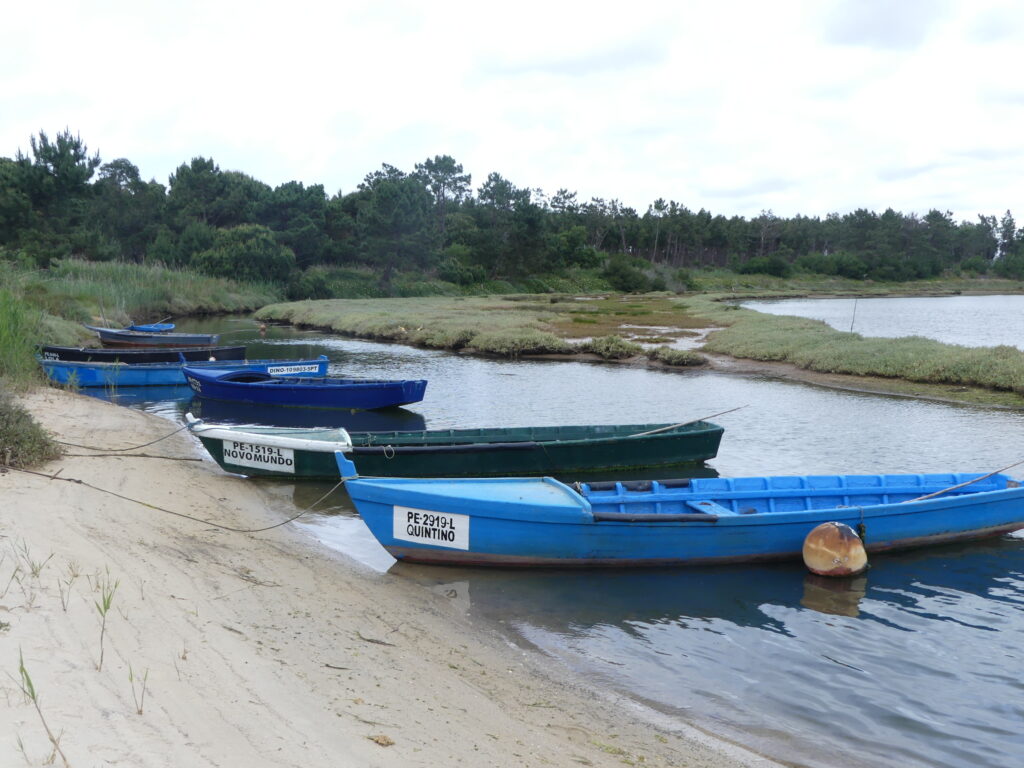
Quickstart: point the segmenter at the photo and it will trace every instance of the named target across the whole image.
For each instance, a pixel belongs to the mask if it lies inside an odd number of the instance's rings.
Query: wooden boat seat
[[[737,513],[713,501],[704,499],[686,500],[686,505],[697,512],[719,516],[735,516]]]

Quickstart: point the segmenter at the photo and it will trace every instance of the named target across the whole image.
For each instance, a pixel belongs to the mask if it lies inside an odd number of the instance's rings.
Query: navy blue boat
[[[188,384],[199,397],[264,405],[319,408],[367,410],[397,406],[422,401],[427,384],[426,380],[385,380],[325,377],[296,377],[282,378],[264,373],[245,371],[212,371],[186,366],[183,370]]]

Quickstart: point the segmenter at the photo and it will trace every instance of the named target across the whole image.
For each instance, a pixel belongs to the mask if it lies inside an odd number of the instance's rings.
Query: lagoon
[[[846,583],[811,578],[800,563],[626,572],[502,571],[398,565],[374,541],[343,493],[301,520],[309,535],[376,570],[421,584],[520,646],[532,647],[578,672],[587,683],[663,724],[692,723],[781,759],[811,766],[1007,766],[1024,754],[1024,687],[1019,639],[1024,631],[1024,538],[1020,534],[985,543],[874,557],[868,574]],[[1024,412],[843,392],[763,377],[743,377],[698,370],[657,370],[621,364],[525,360],[514,362],[353,340],[275,326],[261,339],[250,320],[186,321],[187,329],[217,328],[230,340],[252,342],[251,356],[265,358],[328,354],[334,374],[428,379],[426,399],[391,417],[426,428],[680,421],[741,407],[717,420],[726,430],[718,457],[700,471],[728,475],[830,472],[990,471],[1023,459]],[[276,501],[283,519],[314,503],[332,484],[260,483]],[[120,393],[118,397],[176,420],[192,404],[188,390],[178,394]]]
[[[866,337],[891,337],[920,336],[951,344],[973,347],[1008,345],[1024,349],[1024,295],[992,295],[987,296],[803,299],[755,300],[740,302],[744,308],[776,315],[789,315],[821,320],[837,330],[854,332]]]

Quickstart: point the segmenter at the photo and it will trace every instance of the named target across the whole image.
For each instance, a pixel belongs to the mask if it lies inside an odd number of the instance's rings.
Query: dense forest
[[[105,162],[68,130],[50,138],[43,132],[30,138],[30,153],[0,158],[0,257],[42,267],[65,256],[104,261],[156,262],[193,268],[214,275],[281,284],[292,298],[327,296],[325,269],[348,267],[370,268],[384,295],[396,273],[414,272],[463,286],[581,268],[598,269],[611,285],[625,291],[659,288],[648,267],[661,264],[682,271],[711,267],[784,276],[801,271],[883,281],[922,279],[953,272],[1024,278],[1024,234],[1008,210],[1002,217],[979,215],[977,221],[955,222],[951,213],[932,210],[922,217],[888,210],[783,218],[765,210],[756,218],[728,217],[658,198],[641,213],[615,199],[578,200],[576,193],[562,188],[550,196],[538,189],[519,187],[494,171],[475,189],[463,166],[447,154],[427,159],[408,172],[386,164],[367,175],[354,191],[329,195],[322,186],[292,181],[274,188],[242,172],[221,170],[213,159],[197,157],[177,168],[166,185],[141,179],[138,167],[124,158]]]

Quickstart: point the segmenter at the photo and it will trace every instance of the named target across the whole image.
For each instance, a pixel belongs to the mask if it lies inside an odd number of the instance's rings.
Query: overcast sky
[[[450,154],[472,175],[475,189],[495,170],[520,187],[576,191],[580,199],[616,197],[642,214],[657,197],[720,214],[754,216],[767,208],[784,217],[891,207],[906,213],[950,209],[958,220],[1010,210],[1024,218],[1024,4],[1010,0],[849,0],[536,2],[281,0],[53,1],[5,4],[0,64],[0,157],[28,150],[30,135],[69,128],[106,162],[123,156],[138,166],[143,177],[166,184],[173,169],[199,155],[275,186],[290,180],[323,184],[328,194],[352,191],[365,175],[387,162],[407,172],[428,157]]]

